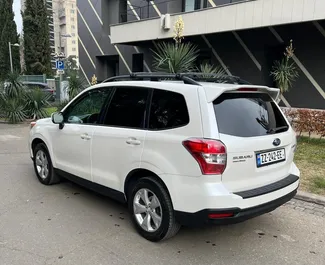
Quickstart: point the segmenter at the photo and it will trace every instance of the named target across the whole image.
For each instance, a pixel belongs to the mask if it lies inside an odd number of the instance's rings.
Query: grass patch
[[[315,188],[321,189],[325,189],[325,178],[317,177],[313,179],[313,181]]]
[[[56,112],[57,111],[57,107],[48,107],[47,109],[46,107],[47,114],[48,112],[48,117],[50,117],[52,113]]]
[[[322,195],[325,195],[325,139],[320,139],[304,137],[299,137],[298,142],[298,147],[295,156],[295,161],[297,165],[301,172],[301,184],[300,188],[306,191]]]

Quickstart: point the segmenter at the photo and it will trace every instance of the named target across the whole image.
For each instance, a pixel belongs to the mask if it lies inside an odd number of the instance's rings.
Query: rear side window
[[[118,87],[109,105],[106,116],[104,124],[109,126],[124,127],[129,128],[140,129],[144,128],[145,114],[148,95],[149,91],[147,88],[127,87]]]
[[[268,94],[264,93],[226,93],[223,94],[213,102],[216,117],[219,130],[220,133],[242,137],[248,137],[261,136],[273,133],[279,133],[288,130],[288,125],[279,109]]]
[[[149,129],[154,130],[159,130],[170,129],[184,126],[189,123],[189,116],[187,107],[186,102],[184,96],[178,93],[173,92],[164,90],[155,89],[153,92],[152,102],[151,104],[149,124]]]

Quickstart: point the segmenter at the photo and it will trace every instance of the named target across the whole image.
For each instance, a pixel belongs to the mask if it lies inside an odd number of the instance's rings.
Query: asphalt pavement
[[[126,208],[122,205],[102,196],[96,194],[69,182],[65,182],[55,186],[45,186],[39,183],[34,173],[27,147],[28,126],[24,125],[15,126],[0,124],[0,265],[48,265],[52,264],[95,265],[122,265],[126,264],[153,265],[221,264],[252,265],[314,264],[321,265],[325,264],[325,218],[297,210],[289,205],[283,206],[271,213],[239,224],[226,226],[215,226],[198,229],[183,228],[176,237],[161,243],[152,243],[140,237],[133,228]]]

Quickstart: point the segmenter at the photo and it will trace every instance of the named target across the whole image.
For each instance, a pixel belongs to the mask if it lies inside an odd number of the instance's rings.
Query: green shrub
[[[14,124],[15,123],[23,122],[26,118],[25,105],[23,102],[22,98],[18,97],[16,98],[12,98],[7,95],[4,93],[0,93],[0,111],[5,119],[6,120],[10,123]]]
[[[25,93],[26,106],[25,107],[26,114],[31,118],[35,120],[36,119],[40,119],[48,117],[48,113],[47,113],[46,109],[49,105],[48,99],[49,100],[51,96],[51,95],[47,93],[45,93],[41,90],[37,88],[35,88]]]

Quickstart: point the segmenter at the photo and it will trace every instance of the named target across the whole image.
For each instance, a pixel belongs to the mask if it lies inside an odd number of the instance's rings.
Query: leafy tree
[[[10,42],[13,44],[18,43],[18,39],[17,30],[16,24],[14,20],[13,5],[13,0],[0,0],[0,80],[4,79],[4,78],[10,71],[10,66],[9,47],[8,43]],[[13,65],[14,69],[19,71],[20,66],[19,55],[19,47],[12,47],[12,53]]]
[[[64,75],[65,79],[72,75],[77,75],[78,72],[77,59],[75,55],[72,55],[70,56],[64,60],[65,64],[65,73]]]
[[[47,10],[46,5],[44,0],[26,0],[26,8],[23,14],[24,40],[24,53],[26,69],[27,74],[46,74],[51,75],[52,70],[51,67],[51,54],[49,36],[49,22],[48,17],[49,15]]]

